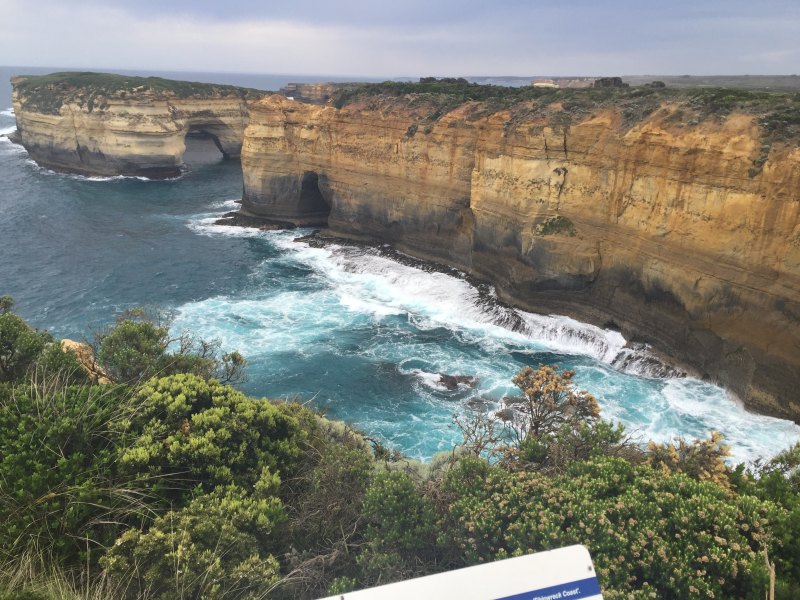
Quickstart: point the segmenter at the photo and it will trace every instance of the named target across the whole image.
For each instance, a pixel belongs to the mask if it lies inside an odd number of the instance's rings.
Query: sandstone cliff
[[[439,110],[412,94],[398,97],[353,97],[342,109],[305,105],[274,95],[253,106],[242,152],[244,179],[243,212],[283,222],[328,226],[335,234],[388,241],[407,253],[452,265],[495,283],[502,298],[532,311],[566,314],[601,325],[616,324],[628,338],[648,342],[734,391],[753,409],[800,420],[800,148],[775,136],[765,141],[763,116],[734,108],[721,115],[700,111],[688,100],[658,98],[656,105],[636,113],[640,100],[621,106],[612,101],[569,111],[558,98],[497,108],[473,101]]]
[[[156,78],[127,77],[90,73],[61,73],[38,77],[13,77],[13,104],[17,122],[17,139],[38,164],[59,171],[91,175],[126,175],[159,178],[176,176],[182,167],[186,135],[191,131],[203,132],[211,137],[225,158],[238,158],[248,115],[248,102],[261,96],[258,92],[234,87],[178,82]]]

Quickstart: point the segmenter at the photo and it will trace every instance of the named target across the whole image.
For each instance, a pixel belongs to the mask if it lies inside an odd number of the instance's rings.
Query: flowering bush
[[[618,458],[598,458],[573,464],[564,475],[550,478],[534,472],[511,473],[497,467],[486,467],[467,459],[453,468],[444,483],[454,498],[445,517],[453,543],[460,548],[468,565],[578,543],[587,545],[594,557],[605,598],[624,597],[629,593],[646,594],[642,597],[693,597],[716,598],[746,597],[750,593],[762,593],[766,585],[760,550],[770,542],[768,528],[779,508],[752,496],[733,496],[715,483],[695,481],[684,474],[660,472],[647,465],[634,466]],[[476,478],[476,472],[484,471],[484,477]]]

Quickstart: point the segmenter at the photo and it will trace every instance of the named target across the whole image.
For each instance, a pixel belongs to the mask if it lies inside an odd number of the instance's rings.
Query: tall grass
[[[102,570],[94,576],[86,566],[79,569],[67,570],[59,566],[57,562],[47,558],[46,554],[27,552],[18,557],[0,564],[0,600],[104,600],[125,597],[129,581],[122,579],[111,579]]]

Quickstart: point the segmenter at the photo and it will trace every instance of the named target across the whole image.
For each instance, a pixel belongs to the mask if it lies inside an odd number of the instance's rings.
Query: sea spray
[[[577,370],[576,383],[597,395],[605,417],[622,422],[644,439],[667,440],[676,436],[705,437],[713,429],[726,434],[736,460],[748,460],[776,452],[800,437],[800,428],[789,422],[747,413],[720,388],[688,377],[657,359],[645,345],[629,345],[619,332],[589,325],[561,316],[536,315],[501,305],[493,297],[493,291],[477,287],[462,275],[404,260],[399,262],[378,248],[333,243],[313,245],[296,241],[298,231],[265,232],[214,225],[212,215],[205,213],[188,224],[197,233],[257,240],[275,247],[276,254],[259,265],[251,275],[251,285],[246,296],[212,298],[182,306],[175,325],[221,338],[227,347],[245,350],[255,372],[247,390],[276,397],[298,394],[415,457],[426,459],[460,440],[459,432],[451,425],[452,415],[477,408],[487,413],[497,410],[505,396],[517,393],[510,380],[522,366],[546,363]],[[442,384],[442,375],[473,376],[475,386],[459,385],[452,389]]]
[[[317,248],[293,240],[304,232],[268,232],[215,225],[222,213],[236,209],[242,174],[234,163],[220,163],[189,171],[179,181],[155,182],[130,179],[99,181],[48,173],[25,164],[26,152],[4,138],[0,144],[0,175],[6,187],[0,198],[0,237],[7,243],[0,271],[3,292],[15,296],[19,310],[37,327],[49,328],[55,336],[82,338],[126,308],[145,304],[177,312],[175,329],[187,329],[204,338],[220,338],[225,349],[239,349],[249,358],[247,392],[260,397],[298,397],[356,425],[413,456],[424,458],[451,448],[462,437],[451,421],[453,414],[469,410],[496,411],[504,397],[517,392],[510,380],[523,365],[553,364],[577,370],[576,383],[598,395],[605,418],[622,421],[645,439],[705,436],[714,428],[726,433],[737,460],[768,456],[800,439],[800,428],[789,422],[745,413],[722,389],[690,378],[672,378],[643,360],[649,349],[626,344],[619,333],[557,316],[532,315],[499,304],[490,286],[476,285],[461,274],[409,260],[382,249],[335,244]],[[457,385],[453,390],[442,384],[441,375],[474,377],[474,386]],[[0,128],[13,127],[13,117],[0,114]]]

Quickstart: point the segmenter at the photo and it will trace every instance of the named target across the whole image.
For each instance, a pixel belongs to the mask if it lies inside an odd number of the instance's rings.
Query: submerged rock
[[[293,224],[274,221],[259,217],[250,216],[236,211],[226,213],[215,221],[214,224],[218,225],[238,227],[257,228],[265,231],[287,229],[292,229],[296,227]]]
[[[499,410],[495,412],[495,416],[499,419],[506,422],[510,422],[514,420],[515,416],[515,411],[511,408],[507,407]]]
[[[472,376],[462,375],[457,375],[439,374],[439,383],[449,390],[452,391],[457,389],[461,385],[469,387],[475,387],[476,383],[476,379]]]

